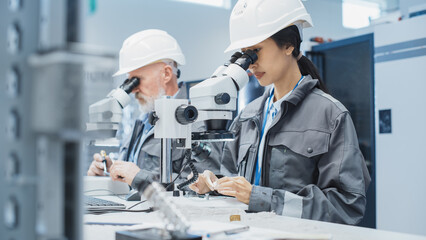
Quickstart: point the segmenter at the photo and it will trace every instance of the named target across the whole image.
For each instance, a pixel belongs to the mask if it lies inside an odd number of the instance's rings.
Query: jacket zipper
[[[283,102],[285,103],[284,108],[285,111],[280,115],[275,119],[277,119],[274,124],[270,126],[269,130],[274,127],[286,114],[288,109],[287,104],[288,106],[287,102]],[[268,174],[268,176],[266,170],[262,171],[262,176],[261,176],[263,180],[262,182],[263,184],[261,185],[268,186],[269,184],[269,179],[266,178],[269,176],[269,172]],[[265,166],[266,166],[267,154],[268,151],[264,151],[263,154],[262,169],[266,169]],[[266,147],[268,142],[269,142],[269,131],[266,133],[265,140],[265,146],[263,147]],[[267,170],[269,171],[269,169]]]
[[[254,159],[251,164],[250,167],[251,168],[250,181],[248,182],[252,182],[254,174],[255,169],[255,165],[257,161],[257,156],[260,142],[259,142],[261,135],[260,137],[261,132],[261,128],[259,120],[256,118],[252,119],[252,120],[255,124],[257,129],[258,137],[255,143],[257,142],[257,147],[255,148],[254,155]]]

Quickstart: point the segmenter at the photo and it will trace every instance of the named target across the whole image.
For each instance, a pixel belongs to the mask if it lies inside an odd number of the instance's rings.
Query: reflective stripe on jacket
[[[270,129],[265,136],[265,148],[262,166],[262,186],[253,186],[249,204],[249,211],[274,211],[278,214],[302,218],[348,224],[356,224],[361,221],[364,214],[366,203],[366,192],[370,179],[363,156],[360,151],[356,132],[351,118],[347,109],[338,101],[317,88],[318,81],[307,75],[302,82],[282,104],[281,109],[273,121]],[[221,163],[221,173],[228,176],[241,175],[253,184],[254,180],[254,173],[260,134],[264,115],[263,110],[269,91],[265,91],[264,95],[250,103],[236,118],[231,126],[231,130],[236,131],[236,141],[228,142],[224,145]]]

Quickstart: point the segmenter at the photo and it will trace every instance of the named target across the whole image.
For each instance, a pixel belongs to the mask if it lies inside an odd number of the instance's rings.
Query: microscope
[[[235,133],[227,131],[228,123],[233,119],[233,112],[237,107],[237,99],[238,91],[244,87],[249,80],[247,72],[249,65],[254,63],[258,59],[256,54],[253,50],[248,50],[243,53],[237,52],[233,54],[229,62],[217,68],[211,77],[190,88],[190,100],[165,98],[155,100],[155,111],[152,115],[151,125],[155,124],[154,133],[154,138],[161,138],[162,145],[160,169],[160,176],[161,182],[167,184],[171,182],[172,175],[171,162],[171,139],[175,139],[177,144],[173,147],[190,150],[193,145],[198,146],[198,149],[204,147],[201,143],[206,142],[214,142],[233,141]],[[202,132],[191,132],[191,124],[198,121],[203,121],[206,127],[206,131]]]
[[[227,131],[228,122],[232,120],[232,114],[236,109],[238,91],[244,87],[249,80],[247,72],[248,67],[258,59],[255,51],[249,50],[242,53],[238,52],[233,54],[229,62],[218,68],[210,78],[190,88],[190,101],[183,99],[162,98],[155,101],[155,111],[150,117],[151,124],[155,124],[154,137],[161,138],[162,146],[160,169],[161,184],[171,184],[171,139],[176,139],[175,147],[185,149],[190,162],[192,142],[204,142],[233,141],[235,133]],[[165,188],[160,184],[147,178],[139,187],[138,191],[144,195],[164,217],[166,223],[165,228],[153,228],[131,231],[116,232],[116,240],[132,239],[136,240],[155,239],[202,239],[202,236],[188,234],[189,223],[180,210],[176,207],[171,199],[166,197]],[[204,121],[207,130],[203,132],[191,132],[191,124],[197,121]],[[182,184],[188,184],[197,179],[194,177]],[[197,174],[196,170],[191,168],[195,177]],[[198,143],[198,147],[203,146]]]
[[[116,239],[202,239],[202,237],[188,234],[189,223],[182,213],[166,195],[164,186],[172,183],[171,151],[172,147],[171,139],[175,139],[173,147],[186,149],[186,158],[190,163],[191,151],[202,154],[204,146],[202,142],[212,142],[233,141],[235,133],[227,131],[228,123],[233,119],[233,112],[237,107],[237,101],[238,91],[244,87],[249,80],[247,72],[249,65],[254,63],[257,59],[256,53],[250,49],[242,53],[238,52],[233,54],[229,62],[217,68],[213,75],[190,89],[190,101],[183,99],[172,99],[168,97],[155,100],[155,110],[150,116],[149,122],[154,126],[154,138],[161,138],[161,147],[160,178],[161,184],[150,179],[146,179],[139,187],[138,191],[143,194],[164,217],[166,224],[164,229],[158,228],[152,228],[134,231],[121,231],[116,233]],[[109,93],[106,98],[93,104],[89,108],[89,117],[90,121],[87,125],[87,130],[93,133],[99,138],[114,138],[123,114],[122,110],[130,101],[129,93],[139,84],[139,78],[126,79],[122,85]],[[203,120],[207,131],[199,132],[191,132],[192,123]],[[179,185],[187,185],[196,180],[197,174],[195,167],[190,166],[194,174],[193,178]]]
[[[86,125],[87,127],[87,131],[96,139],[91,143],[94,145],[102,145],[106,142],[111,139],[115,139],[117,131],[121,122],[123,113],[122,110],[124,107],[128,105],[131,100],[129,95],[134,88],[138,86],[140,81],[139,78],[133,77],[135,78],[127,79],[125,80],[122,85],[117,88],[112,90],[107,96],[107,97],[89,106],[89,121]]]

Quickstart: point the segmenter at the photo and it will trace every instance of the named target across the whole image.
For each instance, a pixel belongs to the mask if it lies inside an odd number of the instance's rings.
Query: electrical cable
[[[86,210],[87,213],[96,214],[101,214],[113,212],[143,212],[148,213],[154,211],[154,208],[152,207],[148,207],[150,208],[139,210],[121,209],[107,209],[109,208],[101,209],[103,208],[98,209]]]
[[[168,184],[165,188],[166,189],[168,189],[170,186],[171,185],[180,177],[186,167],[189,163],[189,162],[185,156],[184,160],[186,160],[185,164],[184,164],[179,173],[172,182]]]
[[[140,201],[137,203],[127,208],[129,210],[138,205],[143,203],[147,201],[148,200],[143,200],[141,201]]]
[[[106,191],[112,193],[112,194],[110,195],[115,196],[123,200],[127,200],[126,199],[123,195],[124,194],[117,194],[110,190],[106,189],[92,189],[94,190],[89,190],[82,192],[85,193],[100,191]]]
[[[193,174],[192,178],[178,185],[177,188],[180,190],[182,190],[182,188],[194,182],[198,179],[198,172],[196,168],[192,162],[191,161],[191,157],[192,151],[189,149],[187,149],[185,153],[185,156],[187,160],[187,164],[189,164],[189,166]]]

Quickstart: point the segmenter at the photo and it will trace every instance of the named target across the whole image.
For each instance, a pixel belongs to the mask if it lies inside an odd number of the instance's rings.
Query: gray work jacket
[[[159,181],[161,149],[161,139],[154,138],[154,126],[148,131],[146,140],[142,143],[142,147],[139,153],[137,162],[139,167],[141,170],[135,177],[132,183],[132,186],[135,190],[143,180],[148,179]],[[221,147],[211,144],[211,153],[209,157],[204,159],[197,158],[197,161],[193,161],[194,165],[200,173],[207,169],[211,170],[216,173],[219,172],[220,165],[219,161],[220,159]],[[172,147],[172,158],[173,178],[181,171],[182,165],[184,162],[184,149],[177,149]],[[134,126],[132,137],[122,146],[122,151],[127,151],[125,160],[128,161],[132,149],[131,148],[137,140],[137,131],[138,126]],[[175,97],[177,99],[187,99],[187,93],[186,84],[181,83],[178,91]],[[192,125],[193,131],[205,131],[205,125],[201,122],[197,122]],[[191,171],[187,166],[181,177],[181,179],[176,182],[182,182]]]
[[[262,166],[262,181],[261,186],[253,186],[249,204],[249,211],[275,211],[277,214],[302,218],[348,224],[357,224],[363,217],[366,204],[366,192],[370,179],[363,156],[360,151],[354,126],[348,110],[338,101],[317,88],[318,80],[310,78],[309,74],[281,105],[281,110],[274,119],[269,130],[265,135],[265,147]],[[225,175],[237,175],[243,176],[253,184],[259,141],[264,115],[264,104],[269,95],[269,91],[265,91],[264,95],[250,103],[235,119],[231,127],[237,134],[236,141],[225,143],[221,163],[221,172]]]

